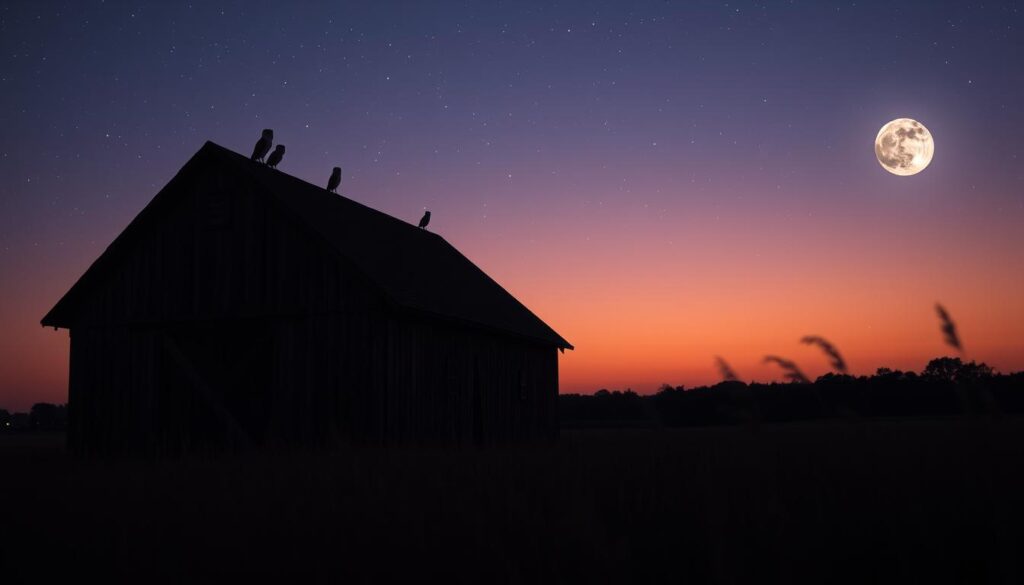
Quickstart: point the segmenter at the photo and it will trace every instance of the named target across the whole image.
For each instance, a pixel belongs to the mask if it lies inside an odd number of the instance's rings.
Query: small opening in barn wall
[[[215,189],[207,193],[200,194],[200,203],[201,212],[200,216],[205,227],[213,229],[220,229],[227,228],[230,224],[232,215],[231,211],[231,197],[227,190],[223,189]]]

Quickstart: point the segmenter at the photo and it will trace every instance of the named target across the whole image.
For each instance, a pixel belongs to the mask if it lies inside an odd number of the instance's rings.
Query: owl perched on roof
[[[336,190],[340,184],[341,180],[341,167],[334,167],[331,175],[328,182],[327,190],[331,192],[336,192]]]
[[[269,167],[274,168],[280,163],[284,155],[285,151],[285,146],[278,144],[268,158],[266,163]]]
[[[266,155],[270,150],[273,140],[273,129],[263,129],[261,137],[256,144],[252,153],[251,160],[256,161],[263,162]]]

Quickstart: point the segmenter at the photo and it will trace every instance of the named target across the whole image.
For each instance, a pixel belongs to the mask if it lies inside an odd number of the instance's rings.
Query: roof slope
[[[208,141],[180,172],[179,177],[193,164],[213,164],[225,173],[253,183],[278,200],[378,286],[392,302],[403,308],[469,323],[562,348],[572,349],[571,345],[440,236],[281,172],[270,168]],[[103,257],[116,254],[117,248],[130,245],[131,231],[138,231],[140,221],[158,202],[166,187],[124,231],[42,321],[45,326],[65,326],[57,315],[76,290],[85,286],[96,277],[93,273],[112,263]]]

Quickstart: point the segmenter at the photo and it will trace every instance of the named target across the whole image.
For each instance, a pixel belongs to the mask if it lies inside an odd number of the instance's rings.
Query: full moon
[[[877,159],[883,168],[896,175],[907,176],[919,173],[929,165],[933,156],[934,143],[930,132],[918,121],[908,118],[901,118],[890,121],[881,128],[875,140],[875,151]]]

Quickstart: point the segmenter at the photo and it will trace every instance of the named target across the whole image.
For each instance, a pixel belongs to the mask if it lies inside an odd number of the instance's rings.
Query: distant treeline
[[[562,427],[668,426],[675,427],[794,421],[828,418],[942,416],[970,414],[1024,414],[1024,372],[1000,375],[983,363],[964,363],[958,358],[935,358],[919,373],[879,368],[874,376],[856,376],[829,373],[810,383],[749,383],[730,381],[691,389],[664,384],[655,395],[641,396],[630,390],[610,392],[602,389],[592,395],[566,394],[558,398]]]
[[[872,377],[829,373],[812,382],[768,383],[746,383],[734,380],[690,389],[664,384],[655,395],[641,396],[630,390],[618,391],[599,390],[594,395],[564,394],[559,397],[559,413],[562,426],[567,428],[659,426],[676,427],[795,421],[829,418],[947,416],[970,414],[1024,414],[1024,372],[997,374],[985,363],[963,362],[958,358],[935,358],[919,373],[879,368]],[[67,425],[66,405],[36,403],[29,413],[12,413],[0,408],[0,432],[65,430]]]
[[[7,432],[36,430],[43,431],[54,431],[65,430],[67,426],[67,409],[65,405],[56,405],[48,403],[38,403],[33,405],[29,413],[18,412],[12,413],[0,408],[0,433]]]

